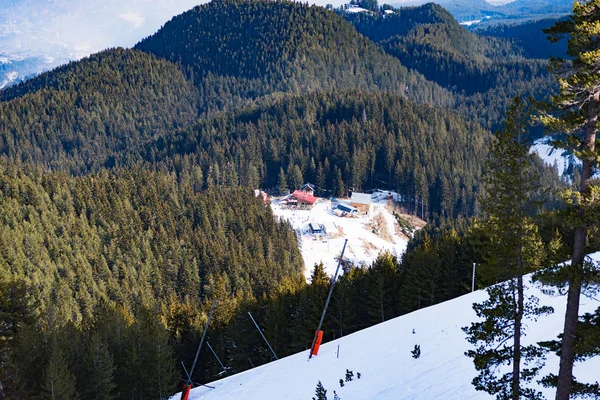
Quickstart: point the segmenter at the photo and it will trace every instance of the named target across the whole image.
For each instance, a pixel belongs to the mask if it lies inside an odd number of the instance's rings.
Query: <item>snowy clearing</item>
[[[12,72],[8,72],[5,76],[5,78],[0,81],[0,89],[2,89],[7,86],[14,82],[15,82],[18,77],[18,73],[13,71]]]
[[[308,361],[308,350],[212,383],[215,389],[200,387],[192,389],[190,400],[219,400],[223,399],[266,400],[284,399],[289,400],[309,400],[314,396],[316,383],[320,380],[327,391],[328,398],[332,400],[334,389],[341,400],[454,399],[489,399],[493,397],[472,388],[471,381],[476,372],[471,359],[463,354],[470,348],[461,329],[477,319],[471,303],[486,300],[487,293],[481,290],[458,298],[402,316],[322,345],[317,356]],[[524,344],[553,339],[562,331],[566,301],[566,297],[551,297],[542,293],[537,289],[530,287],[528,293],[538,296],[541,304],[552,306],[555,310],[554,314],[541,318],[535,323],[528,323]],[[599,379],[600,357],[596,357],[581,363],[576,363],[574,374],[579,381],[591,383]],[[582,296],[580,313],[592,312],[600,306],[599,301]],[[558,371],[559,358],[550,353],[542,375]],[[346,369],[353,370],[355,379],[340,388],[339,379],[344,377]],[[410,352],[416,343],[421,346],[421,358],[413,359]],[[547,398],[553,398],[553,391],[539,387]],[[600,260],[600,253],[594,253],[595,260]],[[361,373],[361,380],[356,379],[357,372]]]
[[[545,163],[550,166],[556,167],[559,175],[562,176],[571,164],[581,166],[581,161],[565,150],[554,148],[551,143],[551,138],[546,137],[535,140],[530,149],[530,153],[536,152]],[[593,176],[596,178],[600,178],[600,170],[596,169]]]
[[[460,25],[465,26],[469,26],[480,23],[483,20],[479,19],[477,20],[473,20],[462,22],[460,22]]]
[[[558,171],[559,176],[562,176],[572,158],[565,150],[559,149],[555,149],[550,142],[549,138],[541,138],[534,142],[530,149],[530,153],[536,152],[545,163],[550,166],[556,166]]]
[[[288,220],[296,231],[302,236],[299,245],[305,264],[305,275],[308,279],[316,263],[323,262],[326,271],[329,275],[333,275],[337,266],[337,260],[342,250],[344,239],[348,239],[348,244],[343,258],[357,265],[370,265],[381,252],[387,251],[398,256],[404,253],[408,242],[408,236],[402,233],[400,225],[390,210],[392,206],[386,199],[390,192],[379,192],[373,200],[373,210],[370,215],[364,215],[354,218],[345,218],[334,215],[332,211],[332,200],[321,199],[309,210],[294,210],[281,208],[281,199],[273,200],[271,204],[275,216]],[[310,223],[324,225],[328,235],[311,235],[309,227]],[[411,216],[403,216],[407,219],[411,217],[411,222],[418,227],[422,227],[424,223]],[[341,199],[342,204],[348,200]]]

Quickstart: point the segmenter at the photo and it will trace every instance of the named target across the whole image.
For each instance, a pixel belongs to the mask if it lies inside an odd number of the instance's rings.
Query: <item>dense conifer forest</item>
[[[539,28],[539,33],[524,46],[516,37],[505,35],[478,35],[469,31],[459,24],[449,12],[437,4],[429,3],[419,7],[405,7],[383,16],[383,9],[371,14],[363,13],[348,14],[338,9],[357,30],[380,45],[385,52],[399,59],[402,64],[412,70],[418,71],[428,79],[451,91],[457,96],[456,105],[466,115],[492,130],[499,129],[504,113],[513,97],[518,94],[541,99],[556,91],[556,83],[552,74],[548,72],[548,54],[532,53],[531,49],[541,43],[543,48],[548,48],[547,40],[541,31],[543,25],[535,25],[527,31]]]
[[[398,10],[386,19],[374,1],[368,7],[373,13],[352,15],[289,1],[215,0],[177,16],[132,49],[108,49],[0,91],[0,399],[165,399],[177,391],[184,374],[180,362],[190,367],[213,299],[219,300],[206,337],[232,374],[273,360],[247,315],[250,310],[280,357],[309,348],[331,280],[321,265],[304,267],[293,228],[273,217],[271,209],[253,195],[256,188],[276,188],[284,178],[293,188],[309,181],[321,196],[344,196],[349,190],[390,189],[400,194],[400,206],[430,223],[415,235],[402,258],[383,253],[371,266],[350,268],[337,282],[324,326],[326,341],[470,291],[472,262],[483,262],[481,244],[491,239],[482,227],[481,200],[490,144],[515,93],[543,99],[556,91],[554,77],[546,70],[548,62],[500,29],[482,37],[463,28],[443,8],[432,4]],[[541,244],[548,256],[538,262],[554,263],[569,257],[565,249],[575,241],[572,227],[564,225],[565,208],[557,192],[569,185],[535,155],[526,157],[544,189],[532,193],[532,201],[545,204],[534,213]],[[222,369],[205,346],[193,379],[203,383],[221,376]],[[482,276],[479,287],[497,282]],[[304,268],[314,271],[308,283],[304,277]]]

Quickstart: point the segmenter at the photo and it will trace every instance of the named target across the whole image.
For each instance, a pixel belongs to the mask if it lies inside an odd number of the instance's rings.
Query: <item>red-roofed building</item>
[[[316,203],[317,199],[317,197],[315,197],[305,192],[299,190],[295,190],[292,194],[292,198],[296,200],[299,205],[307,205],[312,206]]]

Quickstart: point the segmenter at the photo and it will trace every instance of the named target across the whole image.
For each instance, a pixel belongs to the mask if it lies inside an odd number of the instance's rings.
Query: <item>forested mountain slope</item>
[[[552,26],[565,18],[549,19],[529,21],[522,23],[508,23],[477,28],[474,30],[477,34],[487,36],[511,39],[524,50],[527,57],[534,58],[547,59],[551,57],[561,57],[566,58],[567,45],[566,41],[561,41],[557,43],[548,42],[547,35],[542,31]]]
[[[330,189],[336,195],[345,195],[344,187],[359,190],[378,187],[393,188],[403,195],[409,209],[422,202],[426,211],[449,215],[471,215],[490,134],[478,125],[468,122],[451,112],[409,102],[400,96],[384,93],[369,93],[353,91],[332,94],[318,93],[288,97],[236,113],[226,113],[200,122],[197,126],[184,129],[170,137],[148,145],[146,154],[141,157],[152,163],[173,160],[178,168],[186,169],[193,165],[201,165],[212,181],[216,170],[221,172],[221,181],[235,172],[234,183],[272,187],[278,184],[278,174],[282,168],[291,177],[295,168],[299,169],[300,177],[317,185],[319,191]]]
[[[237,293],[241,296],[258,296],[273,293],[284,279],[295,279],[302,276],[303,264],[293,233],[286,224],[275,222],[270,210],[254,197],[252,191],[221,187],[197,193],[194,179],[179,181],[173,175],[139,170],[97,174],[74,178],[62,173],[46,173],[39,170],[2,165],[0,169],[0,204],[2,223],[0,227],[0,262],[3,272],[9,271],[13,278],[24,279],[38,299],[39,312],[58,305],[61,320],[89,318],[99,302],[152,305],[187,301],[198,302],[215,291],[216,285],[226,283],[228,293]]]
[[[512,94],[547,90],[526,60],[511,41],[478,37],[464,30],[437,5],[400,11],[394,23],[364,20],[378,36],[376,44],[336,13],[321,8],[288,1],[215,0],[178,16],[133,49],[109,49],[0,92],[0,318],[0,359],[0,383],[10,398],[52,397],[68,399],[87,398],[150,399],[172,394],[183,371],[176,371],[183,361],[189,368],[213,299],[219,299],[207,338],[234,373],[272,359],[246,315],[250,310],[264,327],[279,356],[291,354],[309,346],[331,280],[321,267],[315,265],[310,284],[305,281],[296,237],[289,224],[274,220],[271,210],[252,195],[251,188],[298,187],[306,181],[316,184],[318,194],[339,196],[376,187],[397,190],[404,209],[434,221],[474,215],[490,133],[487,129],[499,120]],[[469,288],[473,249],[454,231],[447,230],[438,242],[421,233],[417,249],[403,260],[384,254],[369,268],[350,268],[339,281],[325,325],[327,340],[464,293]],[[223,372],[210,354],[203,353],[193,379],[205,381]],[[496,77],[491,84],[475,80],[486,73]],[[419,69],[440,83],[427,80]]]
[[[412,73],[368,40],[357,33],[344,19],[321,7],[307,5],[297,2],[284,2],[233,0],[222,0],[204,4],[174,18],[155,34],[136,45],[137,49],[147,51],[191,69],[203,96],[209,98],[214,96],[252,98],[274,92],[298,92],[315,89],[378,89],[404,93],[408,86],[408,97],[414,101],[448,105],[452,98],[436,85],[426,81],[420,74]]]
[[[0,153],[12,159],[80,173],[105,167],[128,166],[144,160],[129,155],[138,154],[148,140],[155,141],[193,122],[207,111],[231,110],[234,106],[247,104],[249,100],[259,101],[263,97],[281,97],[280,92],[303,92],[313,90],[338,90],[360,88],[368,91],[387,90],[420,102],[450,106],[455,100],[453,95],[416,73],[410,73],[395,59],[356,32],[348,23],[334,13],[319,7],[311,7],[297,3],[235,0],[214,2],[196,8],[177,17],[156,34],[137,45],[145,51],[117,49],[108,50],[49,72],[0,93]],[[153,55],[148,52],[172,59],[174,63]]]
[[[478,24],[483,26],[507,23],[521,22],[544,18],[555,18],[570,14],[574,0],[514,0],[501,5],[493,4],[485,0],[440,0],[439,3],[453,14],[458,20],[462,22],[478,20],[484,20]]]
[[[461,26],[448,11],[436,4],[429,3],[422,6],[400,8],[389,14],[344,13],[345,18],[355,25],[356,29],[376,42],[389,54],[399,59],[403,65],[424,75],[428,79],[457,94],[455,104],[462,114],[492,130],[499,128],[502,116],[511,98],[518,94],[524,97],[531,96],[541,99],[556,91],[555,80],[547,69],[547,60],[531,59],[518,42],[512,39],[478,35]]]
[[[114,166],[114,157],[128,151],[151,138],[162,135],[196,120],[197,112],[197,91],[181,70],[174,64],[136,50],[115,49],[105,51],[41,75],[27,82],[0,93],[0,153],[13,160],[49,166],[78,173],[105,166]]]
[[[542,77],[551,78],[546,69],[546,61],[525,59],[523,55],[524,51],[515,43],[505,39],[480,36],[469,31],[459,24],[450,13],[440,6],[432,3],[421,6],[401,8],[383,18],[366,14],[346,16],[356,26],[359,31],[380,44],[386,52],[396,57],[406,66],[422,73],[429,79],[434,81],[445,87],[469,94],[481,92],[515,81],[528,81]]]

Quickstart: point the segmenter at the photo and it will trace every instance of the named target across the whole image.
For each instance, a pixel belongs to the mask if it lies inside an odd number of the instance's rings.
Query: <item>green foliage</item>
[[[169,60],[193,71],[194,79],[201,92],[211,99],[220,96],[223,103],[236,97],[255,98],[277,92],[292,92],[296,93],[318,89],[337,89],[346,90],[354,88],[365,90],[378,89],[400,92],[408,85],[413,91],[410,95],[411,99],[441,104],[448,101],[448,95],[436,85],[426,81],[423,77],[408,70],[369,40],[360,35],[340,17],[321,7],[286,1],[272,1],[225,0],[201,5],[172,19],[154,35],[140,42],[136,48]]]
[[[285,175],[286,187],[290,182],[284,171],[298,167],[307,181],[315,181],[320,193],[331,189],[335,195],[346,195],[345,189],[353,186],[355,190],[384,186],[398,191],[410,211],[422,208],[415,200],[424,198],[426,214],[443,213],[447,215],[472,214],[479,180],[483,166],[489,134],[477,125],[466,122],[452,113],[410,103],[401,97],[385,93],[353,92],[342,93],[315,93],[285,97],[233,113],[224,114],[199,122],[196,126],[176,132],[167,139],[148,144],[144,154],[154,154],[150,161],[164,163],[185,171],[198,164],[206,171],[216,162],[220,165],[233,165],[245,184],[251,165],[260,170],[262,187],[276,187]],[[311,176],[313,161],[317,176]],[[450,151],[441,153],[439,147]]]
[[[556,24],[560,20],[566,19],[562,17],[555,19],[548,19],[534,20],[518,23],[508,23],[491,26],[487,26],[482,29],[476,29],[475,33],[485,36],[489,36],[509,39],[516,42],[525,52],[525,54],[528,58],[541,59],[548,59],[552,57],[566,57],[567,46],[566,43],[549,43],[546,36],[543,31]]]
[[[87,399],[104,400],[109,400],[116,399],[115,393],[116,385],[114,379],[115,368],[113,355],[110,352],[107,345],[97,333],[92,333],[87,344],[88,348],[84,354],[84,370],[81,374],[83,382],[81,385],[82,389],[82,396]]]
[[[458,94],[456,106],[465,115],[487,127],[494,128],[501,126],[505,109],[509,106],[511,98],[518,94],[540,98],[545,98],[556,90],[552,77],[547,71],[547,61],[525,58],[524,49],[510,40],[489,36],[481,36],[469,31],[458,23],[447,10],[436,4],[430,3],[417,7],[402,7],[384,18],[380,14],[370,15],[364,13],[346,14],[345,17],[363,34],[382,46],[387,53],[399,59],[403,65],[421,73],[428,79]]]
[[[408,250],[402,257],[402,290],[400,290],[401,303],[403,307],[402,312],[409,312],[460,296],[470,290],[472,263],[476,261],[470,238],[466,233],[466,228],[450,227],[437,228],[433,225],[418,231],[414,239],[410,241]]]
[[[496,140],[491,144],[490,157],[484,179],[486,186],[481,199],[481,205],[487,218],[482,228],[491,240],[483,250],[485,265],[494,276],[491,281],[498,281],[511,278],[516,274],[523,275],[541,268],[542,250],[538,230],[532,218],[538,211],[539,207],[533,200],[533,196],[539,189],[539,176],[531,161],[529,154],[528,129],[530,122],[530,107],[517,96],[508,111],[504,129],[496,134]]]
[[[465,354],[473,359],[475,367],[480,374],[473,379],[473,384],[476,389],[494,395],[499,399],[507,400],[515,397],[512,384],[514,356],[514,350],[511,342],[515,336],[515,312],[518,308],[515,294],[517,290],[515,279],[487,288],[489,299],[481,303],[475,303],[473,307],[478,317],[484,320],[463,329],[468,336],[468,341],[476,346],[475,350],[469,350]],[[533,380],[543,365],[544,350],[536,345],[519,346],[519,355],[522,365],[519,371],[519,392],[515,395],[519,398],[534,399],[541,399],[540,394],[534,390],[525,386]],[[530,302],[525,307],[523,316],[534,316],[533,321],[539,316],[551,311],[546,308],[537,308],[537,302]]]
[[[54,397],[59,398],[122,399],[166,398],[176,390],[180,361],[190,366],[213,297],[219,301],[206,337],[232,373],[271,361],[272,357],[246,313],[251,310],[279,357],[309,348],[331,283],[321,264],[316,266],[310,283],[306,283],[294,233],[287,223],[278,222],[249,189],[261,188],[296,189],[306,181],[315,183],[319,194],[347,195],[347,189],[391,188],[399,192],[404,209],[433,221],[474,215],[490,134],[483,128],[498,120],[511,90],[548,91],[540,62],[523,59],[511,42],[480,38],[463,30],[442,8],[433,5],[401,11],[386,23],[366,16],[355,24],[366,38],[335,13],[296,2],[224,0],[201,5],[177,17],[132,50],[112,49],[66,65],[0,93],[0,380],[10,398]],[[326,341],[467,292],[475,253],[460,221],[448,229],[432,226],[418,232],[400,263],[394,255],[382,254],[370,268],[352,267],[338,279],[324,324]],[[221,369],[204,347],[193,379],[203,381],[214,379]],[[400,65],[403,61],[455,92],[447,90]],[[360,2],[378,15],[377,1]],[[406,51],[414,51],[419,57],[405,58]]]
[[[214,319],[215,329],[225,329],[236,310],[236,298],[250,298],[275,294],[286,280],[301,278],[302,262],[293,232],[287,224],[275,222],[271,212],[247,190],[233,188],[194,192],[193,184],[180,182],[173,175],[140,170],[103,173],[74,178],[62,173],[50,173],[31,168],[4,164],[0,171],[0,200],[3,221],[0,238],[0,276],[14,276],[0,285],[0,324],[3,344],[0,356],[8,371],[14,368],[18,371],[0,377],[8,393],[41,393],[40,378],[46,379],[44,388],[50,393],[56,384],[71,397],[71,373],[78,377],[73,393],[88,398],[165,398],[175,392],[176,374],[173,343],[185,347],[196,339],[188,332],[198,325],[205,310],[199,304],[206,297],[219,299],[219,318]],[[46,340],[46,329],[59,330],[73,324],[94,327],[70,334],[78,339],[69,343],[57,342],[57,355],[50,354],[51,365],[29,350],[34,343]],[[47,323],[33,324],[32,315],[51,315]],[[120,312],[109,310],[114,304],[126,304]],[[64,353],[77,342],[77,353]]]
[[[79,173],[102,167],[111,167],[124,162],[117,159],[119,154],[154,137],[163,135],[194,120],[197,112],[197,92],[181,70],[173,64],[142,52],[133,50],[115,49],[104,51],[36,77],[20,85],[0,93],[0,153],[12,159]]]
[[[552,65],[561,90],[541,112],[541,121],[554,133],[564,134],[563,140],[554,140],[554,146],[572,149],[573,153],[582,163],[578,191],[566,191],[565,196],[569,213],[565,220],[574,230],[574,236],[571,263],[563,267],[550,283],[561,285],[568,284],[567,306],[560,358],[560,367],[557,382],[557,400],[567,400],[574,389],[573,365],[575,360],[576,334],[579,316],[579,301],[583,287],[599,283],[599,268],[586,262],[586,249],[594,232],[597,228],[600,214],[599,187],[593,176],[600,159],[600,149],[597,145],[598,117],[600,110],[600,90],[598,89],[600,60],[598,56],[597,36],[600,31],[599,25],[600,15],[598,11],[600,4],[599,0],[588,0],[573,3],[573,12],[569,19],[557,22],[554,26],[544,31],[553,43],[568,36],[568,54],[572,59],[552,59]]]
[[[483,318],[483,322],[475,322],[463,329],[467,334],[467,340],[476,346],[476,350],[470,350],[465,354],[472,358],[479,375],[472,380],[475,388],[496,396],[497,399],[541,399],[541,394],[525,385],[532,381],[543,365],[543,350],[534,345],[526,346],[521,345],[521,338],[525,334],[524,321],[533,320],[552,311],[550,307],[539,307],[537,298],[525,295],[524,275],[540,269],[544,259],[542,242],[536,225],[531,217],[537,210],[532,200],[538,180],[532,167],[528,151],[527,136],[530,114],[529,107],[517,96],[508,112],[504,129],[496,135],[497,139],[492,145],[485,180],[486,190],[480,201],[487,220],[477,222],[475,229],[481,231],[486,240],[476,245],[483,259],[478,271],[490,281],[503,281],[487,289],[489,298],[481,303],[475,303],[473,307],[478,317]]]
[[[48,362],[44,374],[44,383],[42,387],[44,399],[57,400],[77,400],[80,398],[75,389],[75,378],[70,370],[62,351],[55,342],[52,342]]]
[[[280,170],[278,177],[277,186],[278,191],[280,195],[284,195],[288,193],[287,180],[282,166]]]
[[[327,390],[325,390],[321,382],[322,381],[319,381],[316,387],[315,392],[315,397],[313,397],[313,400],[327,400]]]
[[[411,352],[413,358],[416,359],[420,358],[421,352],[420,345],[416,344],[415,344],[414,348]]]
[[[580,317],[576,333],[575,355],[576,361],[582,361],[600,355],[600,308],[593,313],[587,313]],[[597,399],[600,387],[599,383],[581,383],[574,380],[573,384],[572,393],[572,398]],[[549,350],[560,354],[562,333],[557,340],[539,343],[544,347]],[[558,382],[558,378],[555,374],[551,374],[541,379],[545,387],[556,387]]]
[[[230,293],[237,292],[256,296],[272,292],[283,278],[300,276],[303,262],[295,245],[295,238],[288,225],[274,222],[271,212],[248,191],[234,188],[195,193],[190,186],[179,182],[173,176],[141,170],[111,174],[103,173],[73,179],[61,173],[24,172],[18,168],[4,167],[0,171],[0,192],[4,222],[0,242],[2,247],[8,249],[0,257],[3,273],[9,265],[11,273],[32,286],[31,294],[39,299],[42,311],[55,301],[61,304],[60,317],[68,320],[90,315],[95,304],[102,299],[130,304],[137,301],[148,305],[155,299],[167,300],[174,297],[182,301],[193,301],[213,292],[215,276],[228,276]],[[22,225],[23,218],[30,222]]]

